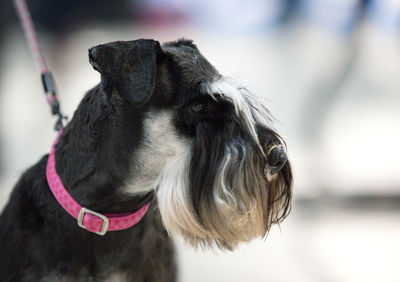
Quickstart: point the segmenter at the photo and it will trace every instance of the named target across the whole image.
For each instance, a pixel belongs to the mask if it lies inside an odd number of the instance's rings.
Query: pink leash
[[[38,42],[34,26],[27,6],[25,0],[13,0],[15,8],[23,29],[25,37],[28,43],[29,48],[32,56],[38,66],[41,73],[41,77],[47,101],[51,107],[53,115],[57,115],[58,117],[55,127],[56,130],[60,130],[63,126],[63,121],[67,118],[60,112],[60,107],[51,73],[50,72],[47,67]]]

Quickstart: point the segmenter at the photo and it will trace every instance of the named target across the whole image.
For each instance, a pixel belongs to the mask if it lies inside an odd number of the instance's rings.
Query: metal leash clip
[[[57,115],[58,117],[54,129],[58,131],[65,126],[63,122],[67,120],[67,117],[62,114],[60,109],[60,105],[58,101],[58,96],[57,98],[54,82],[52,76],[50,72],[46,72],[41,74],[42,82],[44,89],[47,101],[51,107],[52,115]]]

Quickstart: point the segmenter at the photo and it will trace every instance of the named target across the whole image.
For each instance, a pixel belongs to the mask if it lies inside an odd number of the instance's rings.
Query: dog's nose
[[[274,145],[269,151],[267,157],[267,159],[269,167],[269,172],[272,176],[278,172],[283,168],[287,161],[287,156],[281,145]]]

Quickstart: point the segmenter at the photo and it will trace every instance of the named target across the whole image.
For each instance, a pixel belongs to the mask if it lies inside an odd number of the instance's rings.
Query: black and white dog
[[[49,174],[46,178],[47,155],[25,173],[16,185],[0,218],[0,281],[176,281],[173,245],[169,234],[180,236],[195,247],[233,249],[241,242],[265,236],[273,224],[279,222],[287,216],[291,205],[292,175],[281,138],[271,127],[271,119],[267,110],[255,96],[240,82],[223,76],[202,56],[191,40],[181,40],[160,45],[157,41],[140,39],[135,41],[115,42],[97,46],[89,50],[90,63],[101,75],[101,83],[86,94],[55,148],[55,168],[67,192],[80,205],[87,209],[79,215],[96,217],[94,210],[99,214],[103,236],[84,229],[62,206],[63,199],[56,199],[49,187]],[[104,214],[113,213],[125,214],[134,212],[151,202],[149,210],[135,226],[119,231],[109,231]]]

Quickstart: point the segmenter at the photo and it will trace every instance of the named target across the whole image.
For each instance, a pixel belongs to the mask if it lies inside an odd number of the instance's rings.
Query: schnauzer
[[[0,218],[0,281],[176,281],[176,270],[173,245],[169,235],[179,235],[193,247],[228,249],[232,250],[239,244],[267,234],[273,224],[278,223],[288,215],[291,205],[292,175],[283,140],[271,127],[271,115],[259,100],[242,82],[222,76],[201,54],[192,41],[182,39],[160,45],[157,41],[140,39],[133,41],[119,41],[93,47],[89,51],[90,64],[101,74],[101,82],[86,94],[70,122],[60,134],[51,151],[25,173],[16,185]]]

